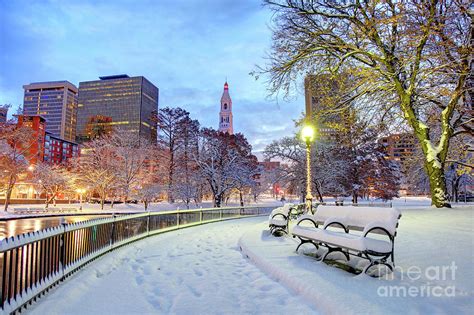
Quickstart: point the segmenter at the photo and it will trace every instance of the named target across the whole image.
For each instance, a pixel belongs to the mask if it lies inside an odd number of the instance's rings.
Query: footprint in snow
[[[199,270],[195,268],[194,271],[195,275],[200,277],[203,276],[203,272],[202,272]]]

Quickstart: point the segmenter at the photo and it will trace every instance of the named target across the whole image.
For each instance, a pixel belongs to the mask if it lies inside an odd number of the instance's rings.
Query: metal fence
[[[0,313],[13,313],[22,309],[51,287],[85,264],[105,253],[123,245],[148,236],[176,229],[218,221],[269,214],[274,207],[230,207],[226,208],[194,209],[159,212],[152,212],[86,221],[77,223],[69,224],[17,236],[2,240],[0,244],[0,273],[1,277],[0,300]]]

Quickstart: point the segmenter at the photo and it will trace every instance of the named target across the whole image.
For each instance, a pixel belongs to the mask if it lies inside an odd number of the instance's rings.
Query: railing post
[[[151,235],[150,234],[150,213],[148,210],[147,223],[146,229],[147,231],[147,236]]]
[[[61,268],[62,272],[61,281],[63,281],[65,277],[65,254],[66,256],[65,249],[66,249],[65,242],[66,227],[67,223],[63,222],[61,223],[63,230],[63,232],[60,237],[60,252],[59,250],[60,255],[59,260],[60,260]]]
[[[180,219],[179,215],[179,211],[178,209],[176,216],[177,224],[177,228],[179,228],[179,219]]]
[[[203,213],[201,208],[200,213],[200,223],[202,223],[203,217]]]
[[[113,239],[114,241],[115,225],[115,220],[116,216],[114,213],[112,217],[113,219],[112,224],[112,228],[110,238],[110,247],[112,248],[114,242]]]

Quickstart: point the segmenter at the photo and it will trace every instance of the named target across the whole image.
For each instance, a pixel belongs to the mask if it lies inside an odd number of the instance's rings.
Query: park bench
[[[61,207],[61,211],[64,212],[77,212],[78,210],[78,208],[74,207]]]
[[[41,213],[45,211],[44,208],[34,207],[14,207],[13,209],[15,214],[28,214],[37,213]]]
[[[29,208],[27,207],[14,207],[13,209],[15,214],[24,214],[29,212]]]
[[[296,252],[304,243],[311,243],[319,250],[320,245],[328,249],[318,260],[324,261],[328,255],[334,252],[341,252],[349,262],[351,254],[369,260],[369,264],[364,268],[363,272],[368,273],[369,269],[377,265],[386,265],[392,272],[394,265],[394,240],[401,215],[400,211],[394,208],[375,207],[333,206],[319,206],[315,215],[306,215],[301,217],[292,231],[293,237],[299,238],[300,242],[296,249]],[[382,239],[380,235],[386,236]],[[391,262],[387,262],[390,257]]]
[[[293,207],[293,204],[288,203],[279,208],[274,209],[271,213],[269,217],[269,227],[271,234],[275,235],[276,234],[280,232],[282,232],[288,234],[288,223],[289,221],[291,208]]]

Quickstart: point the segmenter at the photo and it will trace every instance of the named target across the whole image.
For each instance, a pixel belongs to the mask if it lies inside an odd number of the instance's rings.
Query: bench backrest
[[[363,230],[368,227],[372,226],[379,226],[385,228],[394,236],[397,227],[398,221],[401,215],[400,211],[396,208],[374,207],[344,206],[319,206],[315,215],[313,216],[318,223],[323,223],[327,220],[333,218],[351,229]]]
[[[14,211],[26,211],[30,209],[27,207],[22,208],[24,207],[16,207],[12,209],[14,209]]]
[[[293,205],[294,204],[288,203],[286,204],[285,204],[281,207],[276,208],[271,212],[270,217],[277,213],[281,213],[285,215],[286,216],[288,216],[290,209]]]

